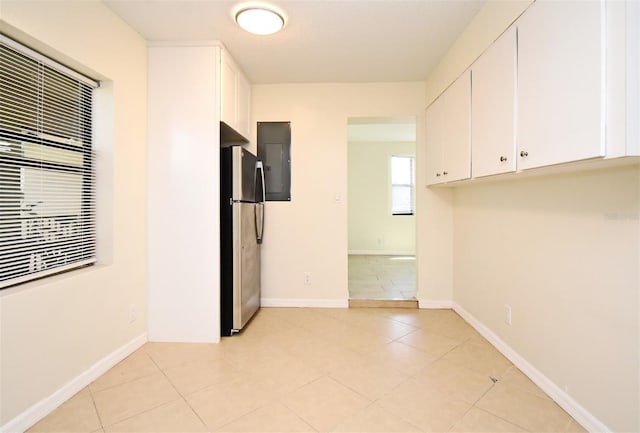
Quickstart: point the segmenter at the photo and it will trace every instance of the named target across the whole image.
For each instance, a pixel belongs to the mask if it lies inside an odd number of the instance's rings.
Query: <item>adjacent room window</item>
[[[5,37],[0,34],[0,289],[12,285],[95,262],[96,246],[94,158],[92,148],[92,96],[97,83]]]
[[[393,215],[413,215],[415,211],[415,172],[414,168],[415,164],[415,156],[391,156],[391,203]]]

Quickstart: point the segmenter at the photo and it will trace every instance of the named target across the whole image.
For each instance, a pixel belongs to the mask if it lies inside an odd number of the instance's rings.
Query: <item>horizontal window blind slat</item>
[[[49,67],[51,67],[76,79],[85,84],[94,88],[98,88],[100,83],[73,70],[50,59],[34,50],[31,49],[5,36],[0,34],[0,43],[1,43],[13,49],[23,53],[29,57],[36,60]]]
[[[68,262],[72,261],[74,257],[82,257],[86,258],[95,253],[95,249],[88,246],[85,243],[79,242],[78,243],[61,246],[57,245],[46,245],[41,248],[30,248],[28,254],[14,254],[10,251],[5,255],[3,250],[3,256],[0,260],[0,265],[13,262],[22,262],[37,259],[44,259],[45,264],[47,261],[47,257],[55,256],[66,257],[62,262]]]
[[[54,245],[55,249],[54,250],[50,244],[39,249],[35,248],[30,249],[28,254],[3,254],[3,258],[0,262],[11,263],[22,263],[34,260],[39,260],[43,262],[42,267],[50,267],[50,263],[47,263],[47,258],[52,257],[62,257],[66,258],[62,262],[66,263],[70,262],[76,258],[87,258],[94,253],[94,249],[81,243],[77,243],[76,245],[69,245],[65,247],[59,247]],[[12,266],[8,266],[8,268],[12,268]]]
[[[4,281],[0,281],[0,288],[4,288],[13,285],[44,277],[76,268],[92,264],[97,261],[94,259],[83,259],[68,265],[57,267],[59,268],[40,271],[34,272],[28,275],[15,277],[10,282]]]

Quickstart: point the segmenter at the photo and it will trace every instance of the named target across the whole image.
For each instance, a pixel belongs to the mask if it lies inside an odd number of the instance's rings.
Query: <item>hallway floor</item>
[[[241,334],[223,339],[220,344],[148,343],[95,381],[32,428],[29,432],[440,432],[584,432],[576,422],[454,312],[449,310],[263,308]]]
[[[416,273],[415,256],[362,255],[349,255],[348,269],[349,275],[349,299],[416,299]]]

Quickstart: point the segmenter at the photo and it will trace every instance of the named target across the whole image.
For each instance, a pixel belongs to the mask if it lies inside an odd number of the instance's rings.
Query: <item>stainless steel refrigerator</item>
[[[221,166],[220,198],[221,226],[221,335],[228,336],[240,331],[248,322],[260,307],[260,286],[261,270],[260,249],[264,226],[264,175],[262,164],[252,153],[240,146],[222,147],[220,160]]]

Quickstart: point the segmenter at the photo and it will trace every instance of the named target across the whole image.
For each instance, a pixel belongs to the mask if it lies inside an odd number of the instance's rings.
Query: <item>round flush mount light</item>
[[[285,21],[284,14],[269,5],[260,4],[258,5],[246,5],[242,6],[235,12],[234,17],[239,26],[249,32],[258,35],[269,35],[278,32],[284,27]]]

